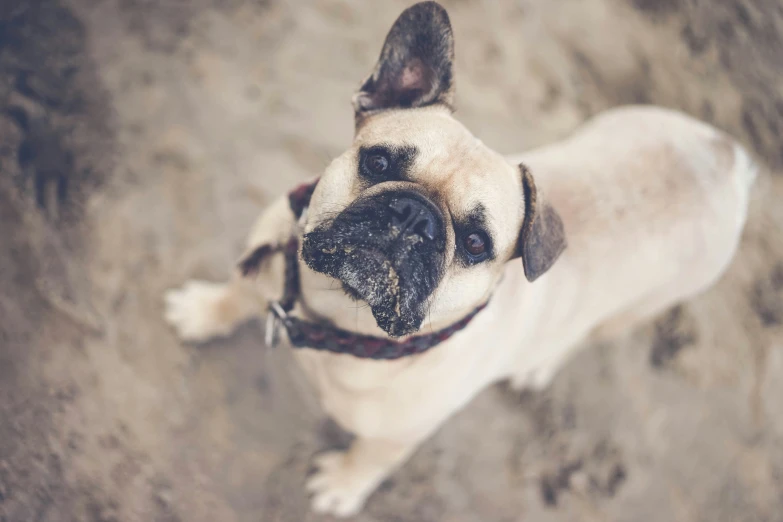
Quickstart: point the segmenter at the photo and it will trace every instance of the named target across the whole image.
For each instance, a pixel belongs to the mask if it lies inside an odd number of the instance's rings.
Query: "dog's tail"
[[[734,165],[733,169],[736,181],[741,185],[745,192],[749,192],[758,174],[758,166],[744,146],[737,142],[734,142]]]
[[[758,166],[751,155],[744,146],[734,140],[734,158],[732,170],[732,178],[735,185],[735,190],[740,200],[741,215],[739,221],[740,228],[744,227],[747,215],[750,193],[753,186],[759,170]]]

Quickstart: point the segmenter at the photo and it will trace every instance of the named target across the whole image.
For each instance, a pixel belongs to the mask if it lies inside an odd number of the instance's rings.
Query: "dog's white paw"
[[[339,451],[333,451],[321,454],[314,460],[318,470],[307,482],[306,489],[313,494],[312,507],[315,512],[334,515],[340,517],[349,517],[355,515],[360,511],[369,495],[375,487],[375,474],[363,472],[356,467],[350,466],[345,452]]]
[[[544,368],[519,374],[510,378],[509,385],[512,390],[519,392],[525,391],[538,392],[542,391],[549,386],[555,375],[556,369]]]
[[[216,336],[228,335],[233,327],[233,321],[229,321],[227,315],[229,305],[226,285],[194,280],[189,280],[181,289],[171,289],[165,293],[165,318],[176,330],[179,337],[187,341],[204,341]]]

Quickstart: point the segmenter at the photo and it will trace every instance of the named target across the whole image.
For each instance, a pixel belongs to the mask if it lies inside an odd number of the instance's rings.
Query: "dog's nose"
[[[391,222],[393,226],[398,227],[403,235],[410,235],[414,234],[431,241],[435,240],[437,228],[437,219],[432,208],[424,202],[412,197],[399,197],[392,200],[389,205],[391,212]]]

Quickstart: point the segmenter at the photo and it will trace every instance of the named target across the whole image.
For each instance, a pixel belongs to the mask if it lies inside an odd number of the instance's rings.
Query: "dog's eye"
[[[482,232],[475,232],[465,236],[463,241],[465,249],[471,256],[478,257],[483,255],[487,249],[487,238]]]
[[[370,154],[365,157],[364,166],[368,172],[375,176],[379,176],[385,173],[389,167],[389,160],[384,154]]]

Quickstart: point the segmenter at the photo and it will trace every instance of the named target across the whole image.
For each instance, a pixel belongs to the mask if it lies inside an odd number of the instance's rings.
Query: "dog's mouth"
[[[442,239],[427,241],[417,235],[403,233],[384,214],[389,202],[387,198],[356,203],[344,211],[329,224],[320,226],[303,237],[302,257],[310,268],[339,280],[345,293],[352,298],[368,304],[379,327],[392,337],[409,335],[419,330],[424,319],[427,301],[440,281],[444,256]]]
[[[417,330],[423,319],[419,310],[408,301],[403,304],[401,279],[391,260],[380,252],[358,248],[349,249],[341,263],[336,276],[341,281],[344,292],[355,299],[366,302],[370,307],[379,326],[392,336],[402,336]]]

